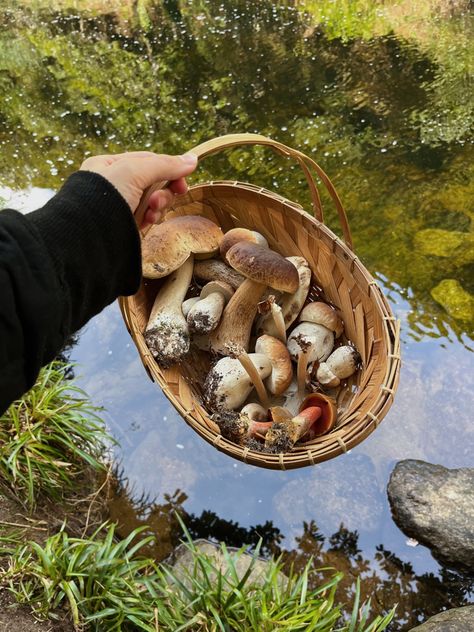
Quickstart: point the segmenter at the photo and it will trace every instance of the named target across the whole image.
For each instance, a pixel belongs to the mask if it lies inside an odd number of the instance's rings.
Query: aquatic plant
[[[0,419],[0,484],[7,487],[20,503],[33,510],[40,495],[57,500],[62,498],[65,492],[72,489],[80,475],[87,469],[98,472],[105,469],[102,458],[107,446],[113,444],[113,439],[106,433],[104,425],[97,413],[99,409],[91,404],[83,391],[66,379],[72,365],[56,361],[42,369],[33,388],[20,399],[13,403]]]
[[[342,574],[336,573],[313,589],[308,586],[311,571],[309,562],[301,573],[290,572],[287,581],[282,579],[280,561],[271,560],[257,582],[253,573],[259,550],[258,546],[245,573],[238,573],[237,561],[245,552],[245,548],[231,554],[223,543],[219,551],[228,566],[224,571],[215,559],[199,550],[188,536],[186,545],[193,564],[179,569],[136,555],[152,538],[139,538],[143,529],[137,529],[121,542],[115,542],[115,526],[103,524],[89,539],[71,538],[64,527],[41,546],[37,542],[22,543],[13,550],[8,567],[0,576],[1,583],[9,589],[18,601],[29,604],[37,616],[56,618],[67,609],[75,625],[87,630],[101,632],[115,630],[127,631],[142,630],[147,632],[192,630],[199,631],[269,632],[274,629],[297,631],[381,632],[389,625],[394,613],[369,621],[370,602],[360,605],[358,581],[350,621],[341,621],[341,605],[335,601],[335,593]]]

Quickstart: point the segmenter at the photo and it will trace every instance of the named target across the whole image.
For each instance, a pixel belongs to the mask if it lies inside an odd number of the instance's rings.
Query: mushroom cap
[[[206,281],[219,280],[230,284],[235,290],[244,282],[245,277],[222,261],[215,259],[208,259],[206,260],[196,261],[194,267],[194,274],[198,279]]]
[[[307,408],[316,406],[321,408],[322,412],[321,416],[314,423],[310,430],[312,437],[313,438],[329,432],[335,425],[337,416],[336,405],[333,399],[321,393],[312,393],[305,398],[300,407],[299,412],[301,412]]]
[[[228,302],[234,293],[234,289],[230,284],[223,281],[209,281],[202,289],[200,295],[200,299],[203,299],[207,297],[211,294],[216,292],[221,293],[224,297],[226,303]]]
[[[285,344],[276,338],[268,335],[262,335],[257,340],[255,346],[255,352],[266,355],[269,359],[272,365],[272,372],[266,381],[266,384],[271,393],[275,395],[280,395],[290,386],[293,376],[293,369],[289,352]]]
[[[257,403],[249,403],[242,408],[240,412],[241,415],[246,415],[251,421],[266,422],[268,419],[268,411],[264,407]]]
[[[333,348],[334,344],[334,333],[326,327],[322,325],[309,322],[302,322],[293,330],[288,339],[287,346],[289,352],[292,360],[297,361],[301,351],[306,351],[308,355],[307,362],[311,363],[317,360],[321,362],[327,359]]]
[[[334,350],[324,363],[321,364],[317,371],[316,377],[319,382],[330,387],[338,386],[341,380],[351,376],[357,369],[360,363],[360,356],[357,350],[353,347],[349,345],[344,345]]]
[[[226,261],[236,270],[247,277],[259,283],[276,289],[281,291],[294,293],[297,289],[299,284],[299,278],[297,269],[292,263],[276,252],[254,243],[244,241],[240,241],[232,246],[226,254]]]
[[[242,366],[237,358],[224,357],[217,362],[207,375],[204,386],[205,401],[209,408],[214,411],[235,409],[242,405],[252,390],[254,386],[247,372]],[[260,354],[250,354],[249,356],[252,362],[264,378],[269,376],[272,368],[270,362],[267,357]]]
[[[225,233],[220,245],[220,253],[222,258],[225,258],[227,251],[236,243],[242,241],[246,241],[258,244],[264,247],[268,248],[268,243],[265,237],[256,231],[243,228],[234,228]]]
[[[182,265],[191,254],[215,254],[218,250],[223,234],[219,226],[202,216],[178,216],[151,227],[142,241],[142,266],[144,278],[161,278],[168,275]]]
[[[343,333],[343,324],[341,319],[335,310],[325,303],[321,302],[313,302],[305,306],[301,312],[299,319],[300,322],[309,322],[324,326],[335,334],[336,339]]]

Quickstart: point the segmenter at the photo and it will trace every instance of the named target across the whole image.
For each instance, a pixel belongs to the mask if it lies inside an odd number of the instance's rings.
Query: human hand
[[[108,180],[120,193],[129,205],[134,214],[144,191],[152,184],[158,181],[169,181],[168,188],[153,192],[148,201],[149,207],[144,216],[141,227],[159,221],[166,207],[170,205],[175,195],[185,193],[187,189],[185,177],[193,172],[197,164],[197,157],[193,154],[185,154],[181,156],[173,156],[143,151],[138,151],[112,155],[101,155],[88,158],[82,163],[80,169],[98,173]]]

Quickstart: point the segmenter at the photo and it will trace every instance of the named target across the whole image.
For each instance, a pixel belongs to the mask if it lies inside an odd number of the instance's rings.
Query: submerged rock
[[[474,572],[474,468],[451,469],[417,460],[405,460],[398,463],[391,474],[387,490],[394,520],[402,531],[430,548],[434,557],[442,563],[465,572]]]
[[[190,549],[184,543],[175,549],[169,561],[173,566],[175,572],[179,579],[187,586],[189,585],[188,573],[192,573],[194,568],[194,558]],[[214,566],[224,575],[228,571],[229,567],[228,563],[221,551],[220,547],[205,539],[198,539],[193,542],[194,546],[203,554],[209,558]],[[227,547],[227,550],[232,556],[237,574],[240,580],[245,575],[254,557],[247,553],[236,554],[238,550],[232,547]],[[262,585],[265,580],[268,564],[266,560],[259,558],[255,560],[253,568],[246,583],[248,584]],[[283,590],[287,584],[287,578],[281,571],[277,577]],[[216,578],[211,576],[211,582]],[[198,573],[203,572],[199,569]]]
[[[431,617],[421,625],[411,629],[411,632],[468,632],[474,630],[474,605],[470,605],[464,607],[451,609]]]
[[[452,231],[432,228],[419,231],[415,236],[415,244],[423,254],[431,255],[448,258],[457,266],[461,266],[474,261],[474,234],[468,232]]]
[[[454,318],[460,320],[468,321],[474,318],[474,296],[465,290],[457,280],[451,279],[446,279],[441,281],[438,285],[431,290],[432,297]]]

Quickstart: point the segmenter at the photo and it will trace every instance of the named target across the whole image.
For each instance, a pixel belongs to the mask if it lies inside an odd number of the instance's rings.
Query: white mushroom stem
[[[192,278],[193,262],[192,254],[182,266],[173,272],[167,279],[156,297],[145,332],[145,340],[158,364],[164,368],[168,368],[172,364],[178,361],[189,351],[190,341],[188,326],[182,312],[182,304]]]
[[[271,322],[271,329],[273,333],[265,332],[274,337],[286,344],[286,330],[285,321],[283,316],[282,309],[276,302],[274,295],[269,295],[267,299],[258,305],[258,311],[265,314],[264,318],[267,323]]]
[[[298,355],[297,366],[297,391],[298,397],[303,398],[306,388],[307,369],[308,363],[308,350],[304,350],[302,349]]]
[[[305,389],[307,364],[317,361],[324,361],[328,357],[332,350],[334,343],[334,333],[322,325],[308,322],[301,322],[292,332],[288,340],[287,346],[290,353],[291,358],[298,363],[297,370],[298,392],[303,393]]]
[[[273,423],[272,420],[268,421],[268,410],[265,409],[260,405],[256,403],[250,403],[243,407],[240,414],[241,416],[248,418],[248,424],[247,435],[250,437],[255,437],[257,436],[264,437]]]
[[[211,281],[216,280],[225,282],[230,284],[235,290],[244,282],[245,278],[244,276],[220,260],[214,259],[207,259],[209,260],[196,261],[194,268],[194,276],[203,281]]]
[[[316,378],[321,384],[330,387],[337,387],[343,379],[350,377],[357,369],[360,362],[360,355],[354,347],[346,345],[337,348],[327,359],[326,362],[321,363],[317,369]]]
[[[299,286],[297,290],[294,294],[284,293],[276,305],[280,308],[280,315],[276,315],[274,311],[266,314],[261,317],[257,325],[257,333],[261,334],[265,333],[272,336],[277,337],[285,342],[286,338],[286,331],[296,319],[300,312],[308,295],[311,279],[311,270],[306,260],[302,257],[295,256],[286,258],[297,268],[299,279]],[[284,333],[282,338],[282,327]]]
[[[245,350],[241,350],[236,357],[246,371],[257,392],[257,394],[263,408],[267,410],[270,406],[268,395],[262,379],[261,374],[264,372],[267,365],[262,363],[262,366],[256,366]],[[251,355],[255,357],[262,357],[266,359],[266,363],[271,361],[263,354],[257,353]]]
[[[192,297],[185,300],[182,305],[182,312],[184,317],[187,318],[188,314],[190,310],[196,303],[200,301],[200,296],[195,296],[197,297]]]
[[[219,323],[225,305],[232,296],[234,292],[233,287],[224,282],[218,281],[211,281],[204,286],[200,294],[200,300],[191,307],[187,316],[187,320],[190,331],[200,334],[207,334],[214,330]]]

